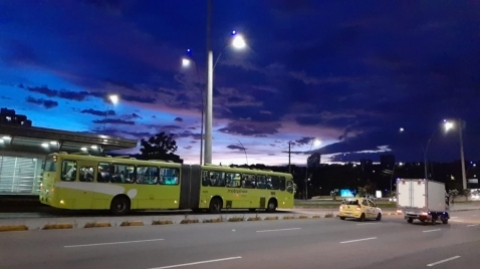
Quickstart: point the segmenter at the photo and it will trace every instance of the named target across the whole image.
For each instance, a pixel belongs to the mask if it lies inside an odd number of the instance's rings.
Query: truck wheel
[[[413,223],[413,218],[408,218],[407,222],[409,223]]]
[[[361,215],[359,220],[362,222],[365,221],[365,215],[363,212],[362,215]]]
[[[444,224],[448,224],[448,218],[444,217],[442,217],[442,223]]]

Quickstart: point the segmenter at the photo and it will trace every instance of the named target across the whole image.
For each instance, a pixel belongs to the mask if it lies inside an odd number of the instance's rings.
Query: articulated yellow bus
[[[188,165],[163,161],[148,161],[122,157],[96,156],[61,153],[51,153],[45,161],[40,194],[40,202],[56,208],[76,210],[109,210],[116,215],[126,214],[131,210],[143,210],[150,209],[154,210],[189,209],[196,211],[208,210],[213,213],[219,212],[223,209],[248,209],[252,211],[259,209],[274,211],[278,208],[285,209],[293,209],[294,199],[294,184],[291,174],[260,170],[208,165]]]

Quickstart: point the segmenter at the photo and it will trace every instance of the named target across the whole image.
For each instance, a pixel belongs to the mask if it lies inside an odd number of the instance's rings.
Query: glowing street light
[[[405,129],[401,127],[400,129],[399,127],[399,132],[404,132],[405,130]]]
[[[115,105],[119,102],[119,96],[115,94],[111,94],[110,96],[109,94],[109,99],[112,104]]]
[[[461,158],[462,174],[462,178],[463,190],[467,189],[466,173],[465,168],[464,150],[463,143],[463,136],[462,132],[463,126],[463,120],[458,118],[457,122],[459,126],[459,130],[460,150]],[[454,129],[455,125],[454,126],[454,121],[450,121],[444,120],[444,126],[446,133],[450,130]]]
[[[444,120],[444,127],[446,132],[447,132],[452,129],[454,128],[454,124],[453,122]]]
[[[120,99],[118,95],[116,94],[111,94],[107,96],[109,97],[108,98],[109,102],[107,102],[107,108],[105,112],[105,116],[103,130],[105,130],[106,126],[106,122],[108,117],[110,105],[114,106],[118,104]]]
[[[186,58],[182,58],[182,66],[185,67],[189,67],[191,62],[190,60]]]
[[[243,37],[240,35],[235,34],[234,38],[232,40],[232,44],[234,48],[239,49],[244,49],[246,47],[246,43]],[[236,33],[237,32],[233,31],[234,32]]]

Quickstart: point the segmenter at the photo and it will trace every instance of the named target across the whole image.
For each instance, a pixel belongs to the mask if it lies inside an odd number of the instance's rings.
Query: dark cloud
[[[234,122],[230,122],[226,127],[219,129],[220,132],[230,134],[238,134],[248,136],[265,137],[263,136],[272,135],[278,133],[278,129],[281,127],[281,123],[263,123],[248,121],[236,121]]]
[[[311,144],[312,142],[315,138],[313,137],[304,137],[302,138],[294,141],[296,142],[293,143],[301,145]]]
[[[174,120],[174,121],[179,122],[183,122],[183,119],[179,117],[176,117]]]
[[[58,106],[58,102],[50,100],[40,99],[42,98],[38,99],[29,96],[26,100],[29,104],[30,103],[43,106],[44,107],[47,109],[50,109]]]
[[[93,123],[98,124],[111,124],[128,125],[135,125],[135,122],[133,121],[127,121],[127,120],[107,118],[107,119],[98,120],[94,120]]]
[[[228,145],[227,148],[230,149],[235,150],[239,150],[243,152],[244,151],[244,148],[242,146],[234,145]],[[246,147],[245,149],[246,150]]]
[[[142,119],[142,117],[136,113],[134,113],[130,114],[124,115],[123,114],[122,119],[127,120]]]
[[[184,132],[175,133],[174,136],[176,139],[179,138],[192,138],[196,140],[200,140],[201,137],[199,133],[195,133],[188,131],[182,131]]]
[[[75,101],[82,101],[88,98],[91,94],[91,93],[85,91],[75,92],[77,91],[59,90],[55,90],[51,89],[46,86],[43,86],[39,87],[27,87],[28,91],[45,95],[49,97],[54,97]]]
[[[85,109],[80,112],[83,114],[91,114],[97,116],[115,116],[116,114],[114,110],[102,111],[91,109]]]
[[[121,96],[122,100],[133,102],[149,104],[153,104],[156,103],[156,99],[152,97],[143,96],[137,95],[132,95],[126,94]]]

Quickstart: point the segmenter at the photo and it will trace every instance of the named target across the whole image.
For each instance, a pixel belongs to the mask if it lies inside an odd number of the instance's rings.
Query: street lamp
[[[309,166],[308,162],[308,158],[307,157],[306,167],[305,184],[305,200],[309,199],[308,198],[308,166]],[[309,152],[311,151],[313,146],[318,147],[320,144],[321,146],[321,141],[317,139],[312,139],[310,146]]]
[[[205,102],[205,98],[204,94],[203,89],[204,88],[200,87],[201,101],[202,102],[201,107],[201,123],[200,144],[200,165],[203,165],[203,145],[204,137],[203,133],[204,129],[204,122]],[[197,75],[198,82],[200,83],[201,81],[198,66],[196,62],[193,57],[193,53],[191,49],[187,49],[185,58],[182,58],[182,66],[186,68],[190,66],[191,62],[193,62],[195,66]]]
[[[235,31],[231,31],[231,36],[226,42],[215,61],[214,65],[213,58],[213,54],[211,46],[211,18],[212,0],[208,0],[208,5],[207,28],[207,72],[206,97],[205,130],[205,140],[204,161],[207,165],[212,163],[212,136],[213,114],[213,77],[214,69],[216,66],[220,57],[227,46],[231,45],[238,49],[243,49],[246,45],[246,43],[242,36]]]
[[[455,121],[457,122],[459,126],[459,130],[460,150],[461,159],[462,173],[462,178],[463,190],[466,190],[467,188],[466,174],[465,167],[464,151],[463,142],[463,135],[462,130],[464,125],[462,119],[459,119]],[[447,132],[455,128],[455,125],[454,121],[450,121],[444,120],[444,125],[446,133]]]
[[[108,96],[108,101],[110,102],[107,102],[107,110],[106,108],[104,123],[103,130],[105,130],[109,111],[110,105],[114,106],[118,104],[119,100],[119,96],[116,94],[111,94],[109,95]]]

